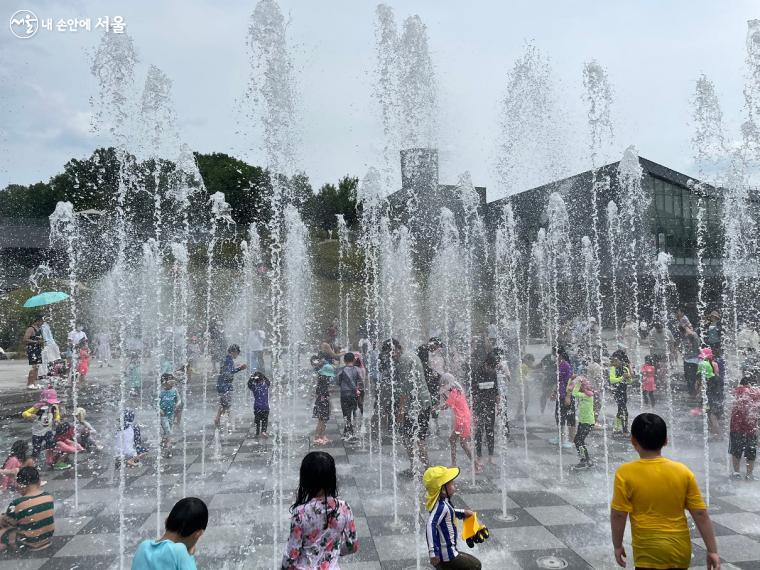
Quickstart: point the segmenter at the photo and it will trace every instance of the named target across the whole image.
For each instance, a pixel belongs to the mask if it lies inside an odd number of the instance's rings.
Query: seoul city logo
[[[29,10],[19,10],[10,17],[10,30],[13,35],[21,39],[28,39],[34,36],[37,32],[39,28],[39,21],[35,13]]]

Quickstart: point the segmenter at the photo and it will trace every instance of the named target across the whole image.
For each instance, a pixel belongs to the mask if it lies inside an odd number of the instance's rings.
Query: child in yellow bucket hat
[[[463,519],[474,516],[472,511],[454,508],[450,500],[457,490],[453,480],[461,473],[458,467],[433,466],[427,469],[423,476],[423,481],[426,491],[426,507],[430,514],[426,526],[426,535],[430,560],[431,564],[438,569],[447,570],[451,569],[474,570],[481,570],[481,564],[478,559],[468,554],[457,552],[457,529],[453,518]]]

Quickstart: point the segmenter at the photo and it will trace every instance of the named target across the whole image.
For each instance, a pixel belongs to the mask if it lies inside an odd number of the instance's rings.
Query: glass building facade
[[[701,195],[696,191],[652,174],[648,173],[644,181],[648,188],[652,199],[650,213],[650,221],[656,249],[673,255],[673,265],[696,265],[699,210],[701,205],[704,234],[704,245],[703,260],[706,265],[719,265],[723,246],[723,236],[721,202],[715,189],[708,189]]]

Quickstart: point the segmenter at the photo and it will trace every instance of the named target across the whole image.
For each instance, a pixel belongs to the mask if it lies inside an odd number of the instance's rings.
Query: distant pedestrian
[[[410,468],[401,474],[410,478],[418,465],[424,469],[428,467],[427,440],[429,429],[432,401],[424,376],[423,366],[419,358],[415,353],[405,352],[399,341],[395,339],[388,339],[383,344],[383,352],[390,355],[392,366],[396,374],[396,384],[394,394],[396,402],[396,414],[401,428],[402,440],[410,462]]]
[[[627,405],[628,401],[628,386],[632,381],[632,376],[630,368],[625,363],[624,353],[615,352],[612,356],[610,361],[609,376],[609,381],[617,408],[616,418],[613,427],[613,435],[628,436],[628,421],[629,417]]]
[[[268,420],[270,408],[269,405],[269,397],[270,381],[261,371],[257,370],[250,377],[247,385],[252,394],[255,429],[255,438],[258,439],[259,437],[268,438]]]
[[[95,336],[96,346],[96,354],[99,366],[101,367],[104,365],[108,367],[111,366],[110,362],[112,358],[111,349],[111,334],[107,331],[101,331]]]
[[[340,397],[342,414],[344,419],[344,425],[343,440],[349,440],[355,439],[355,417],[358,406],[359,388],[361,381],[359,369],[354,366],[355,357],[352,352],[346,352],[343,356],[344,367],[337,376],[336,381],[340,390]]]
[[[340,570],[340,557],[355,553],[359,550],[355,521],[350,507],[346,501],[337,498],[337,478],[334,458],[324,451],[312,451],[305,456],[301,462],[298,487],[295,500],[291,508],[291,518],[290,533],[285,549],[281,565],[282,570]]]
[[[172,456],[172,435],[176,412],[182,402],[180,395],[175,386],[175,380],[172,374],[164,373],[161,377],[161,390],[159,394],[159,402],[161,434],[161,447],[168,458]]]
[[[157,540],[145,540],[140,544],[135,553],[132,564],[132,570],[196,570],[196,563],[194,558],[195,546],[207,528],[208,520],[208,509],[206,505],[201,499],[193,497],[187,497],[178,501],[173,507],[165,521],[165,533]]]
[[[89,371],[91,356],[87,339],[83,338],[78,344],[75,350],[77,354],[77,366],[78,382],[82,384],[86,383],[86,377]]]
[[[746,480],[756,482],[757,478],[753,473],[757,452],[758,421],[760,417],[760,388],[757,384],[755,375],[750,376],[744,375],[734,392],[734,402],[731,413],[730,426],[729,452],[732,457],[733,470],[732,477],[736,479],[741,479],[740,467],[742,456],[746,461]]]
[[[575,469],[587,469],[593,466],[585,441],[595,424],[594,401],[594,395],[593,388],[589,380],[583,376],[577,376],[572,379],[568,385],[568,396],[573,397],[577,401],[578,419],[578,427],[574,439],[574,444],[579,457],[579,463]]]
[[[442,380],[447,388],[448,393],[445,401],[440,408],[450,408],[452,415],[452,429],[449,439],[451,454],[451,466],[456,467],[457,463],[456,454],[457,444],[460,444],[468,459],[473,462],[473,456],[470,443],[472,434],[472,414],[466,397],[461,386],[450,373],[444,373]],[[483,467],[479,459],[480,455],[474,461],[474,466],[476,474],[482,472]]]
[[[667,425],[659,415],[644,412],[635,418],[631,427],[631,442],[640,459],[623,464],[617,469],[611,506],[611,531],[615,557],[619,566],[626,567],[626,554],[622,543],[628,516],[631,522],[634,565],[638,568],[688,568],[691,564],[691,538],[684,511],[688,510],[705,544],[708,570],[721,568],[713,527],[694,474],[686,465],[663,457],[660,452],[667,443]]]
[[[248,368],[245,363],[235,367],[235,360],[240,354],[240,349],[238,345],[234,344],[228,348],[227,353],[217,378],[217,391],[219,395],[219,408],[216,416],[214,420],[214,424],[217,429],[220,427],[221,418],[223,414],[229,414],[232,403],[232,395],[234,388],[233,380],[235,374]]]
[[[647,356],[645,359],[645,364],[641,367],[642,385],[642,391],[644,402],[652,408],[656,407],[655,406],[656,376],[656,371],[652,356]]]
[[[97,432],[93,426],[86,419],[86,409],[79,407],[75,409],[73,417],[79,442],[86,451],[102,450],[103,446],[96,439]]]
[[[38,315],[25,331],[23,340],[26,350],[26,355],[30,368],[27,379],[27,389],[33,390],[39,389],[38,382],[38,368],[42,361],[43,338],[40,331],[44,321],[42,315]]]
[[[476,373],[473,377],[472,392],[473,409],[476,421],[475,440],[475,446],[478,459],[482,459],[483,453],[482,447],[484,438],[488,454],[488,464],[492,465],[495,445],[496,419],[501,397],[497,371],[497,359],[493,352],[488,352],[480,363],[474,363]],[[453,461],[452,465],[457,465]]]
[[[71,465],[64,462],[54,464],[53,457],[53,451],[56,446],[55,435],[57,425],[61,422],[60,403],[55,389],[44,389],[40,396],[40,400],[31,407],[22,412],[22,417],[33,421],[32,430],[32,456],[37,460],[40,456],[42,451],[45,451],[45,464],[59,470],[69,469]]]
[[[246,355],[248,366],[252,371],[261,370],[263,371],[264,364],[264,360],[263,356],[264,352],[264,344],[266,335],[264,331],[259,328],[258,324],[253,324],[251,329],[248,333],[246,345]]]
[[[313,416],[317,421],[315,432],[314,443],[318,445],[325,445],[331,442],[325,435],[327,422],[330,420],[330,403],[329,384],[335,376],[335,368],[330,364],[324,363],[317,372],[317,378],[315,390],[315,401],[313,409]]]

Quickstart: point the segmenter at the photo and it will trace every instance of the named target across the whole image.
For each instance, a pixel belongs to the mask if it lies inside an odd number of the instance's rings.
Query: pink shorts
[[[58,452],[67,453],[73,453],[76,451],[84,451],[84,448],[80,444],[73,445],[69,443],[62,441],[57,441],[55,450]]]

